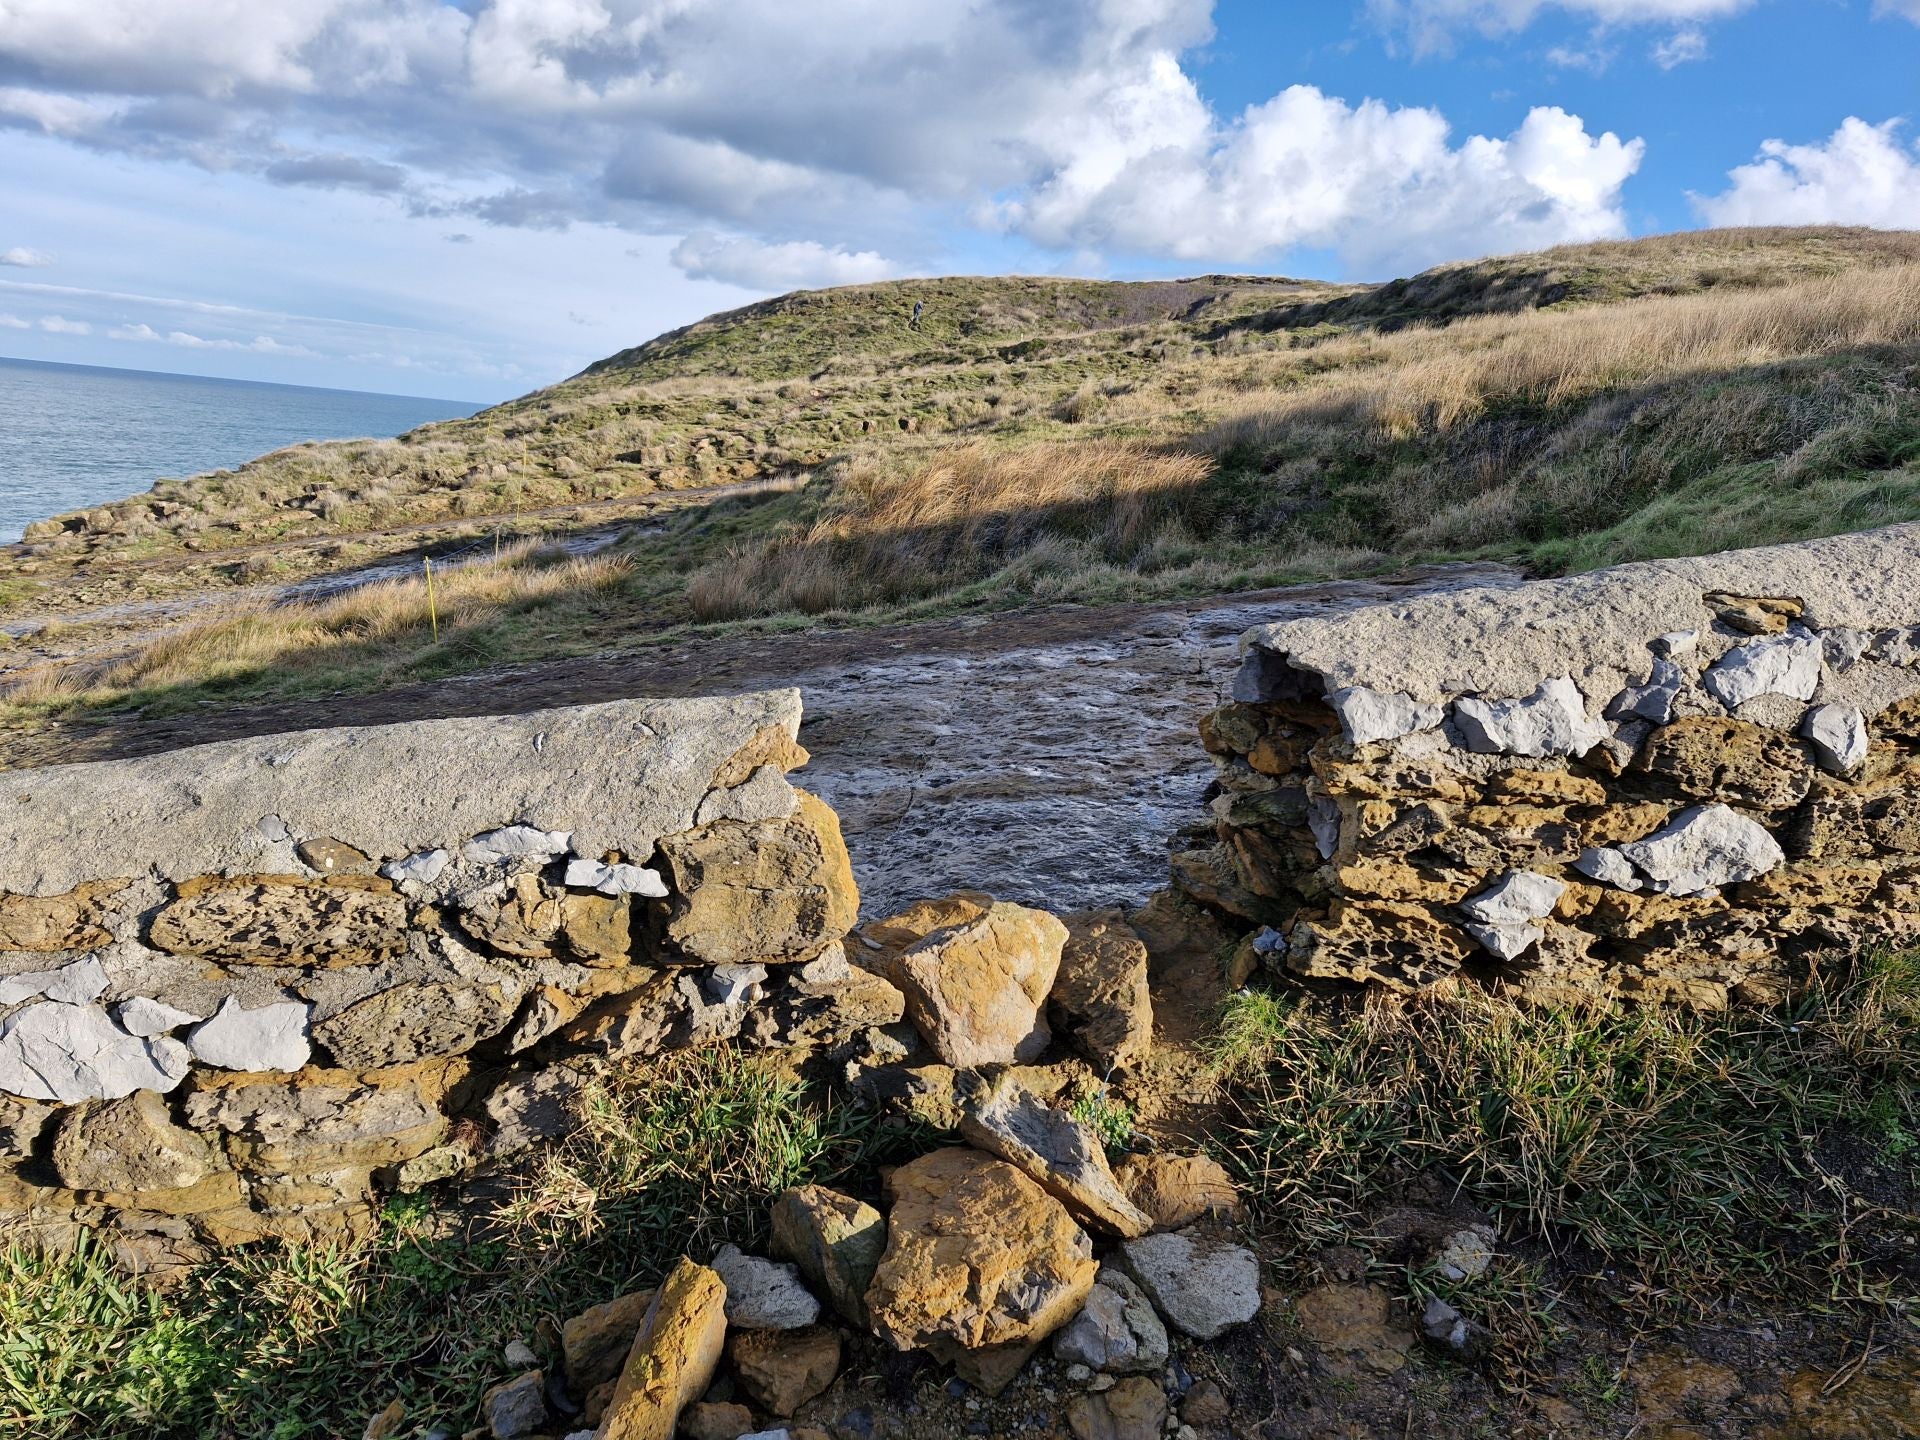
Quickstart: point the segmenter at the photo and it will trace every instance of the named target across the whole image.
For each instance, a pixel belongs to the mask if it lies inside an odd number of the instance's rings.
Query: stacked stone
[[[142,760],[0,775],[8,848],[0,856],[0,1208],[55,1240],[75,1225],[99,1226],[129,1260],[152,1267],[261,1237],[312,1239],[354,1232],[377,1193],[471,1171],[565,1126],[569,1100],[606,1065],[657,1051],[735,1037],[752,1044],[861,1048],[901,1019],[906,999],[891,983],[849,965],[843,944],[859,902],[835,815],[784,777],[807,757],[797,744],[799,696],[791,691],[718,700],[624,702],[523,716],[331,730],[211,745]]]
[[[1920,526],[1689,560],[1631,565],[1572,579],[1467,591],[1258,628],[1246,635],[1233,701],[1202,721],[1202,738],[1218,768],[1210,842],[1174,855],[1175,886],[1244,930],[1238,965],[1415,990],[1470,979],[1541,1001],[1637,999],[1703,1007],[1780,998],[1806,982],[1825,957],[1920,936]]]

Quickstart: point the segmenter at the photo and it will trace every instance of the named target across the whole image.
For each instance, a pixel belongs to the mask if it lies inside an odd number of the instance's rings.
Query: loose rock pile
[[[1251,630],[1232,702],[1206,718],[1201,734],[1219,770],[1212,842],[1174,856],[1175,885],[1247,933],[1237,965],[1414,990],[1469,977],[1545,1001],[1626,997],[1707,1007],[1780,997],[1806,981],[1825,953],[1920,934],[1920,526],[1686,561],[1627,566],[1574,579],[1438,596]]]

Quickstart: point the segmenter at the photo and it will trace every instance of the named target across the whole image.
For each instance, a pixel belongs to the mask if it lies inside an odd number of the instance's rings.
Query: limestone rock
[[[1642,883],[1631,864],[1617,848],[1608,847],[1587,847],[1573,863],[1574,868],[1584,874],[1605,884],[1631,892],[1640,890]]]
[[[1566,889],[1565,884],[1549,876],[1521,870],[1509,872],[1492,886],[1463,902],[1460,908],[1469,918],[1487,925],[1523,924],[1544,918],[1551,913]]]
[[[563,831],[547,831],[531,825],[516,824],[475,835],[462,846],[462,857],[475,864],[493,864],[519,859],[542,860],[567,853],[572,844],[572,833]]]
[[[417,982],[392,987],[349,1006],[312,1027],[312,1033],[341,1068],[362,1069],[407,1063],[428,1057],[462,1053],[503,1030],[514,1015],[519,997],[502,995],[497,987],[437,982]]]
[[[177,1125],[162,1099],[151,1090],[141,1090],[115,1100],[80,1105],[64,1113],[55,1132],[51,1159],[61,1184],[72,1190],[123,1193],[183,1189],[196,1184],[218,1167],[218,1156],[202,1137]]]
[[[1465,933],[1438,921],[1432,912],[1417,905],[1385,901],[1365,902],[1337,898],[1324,918],[1306,918],[1296,923],[1289,935],[1286,966],[1296,973],[1314,977],[1376,981],[1398,990],[1419,989],[1451,976],[1472,951]]]
[[[555,1032],[557,1040],[607,1059],[641,1058],[659,1052],[687,1012],[687,1001],[671,974],[652,974],[640,985],[605,998]]]
[[[36,996],[77,1006],[95,999],[108,988],[109,979],[97,956],[90,955],[51,970],[19,972],[0,980],[0,1005],[15,1005]]]
[[[1696,716],[1684,718],[1654,731],[1636,756],[1632,770],[1662,779],[1690,799],[1725,803],[1763,810],[1788,809],[1806,796],[1813,773],[1803,747],[1779,731],[1730,717]]]
[[[492,1440],[525,1440],[544,1431],[548,1421],[544,1372],[534,1369],[486,1390],[480,1406]]]
[[[1484,754],[1511,754],[1534,757],[1584,754],[1610,737],[1606,726],[1588,716],[1584,699],[1571,678],[1565,676],[1544,680],[1532,694],[1522,699],[1491,700],[1470,696],[1454,701],[1453,717],[1470,750]]]
[[[567,1320],[561,1327],[561,1344],[567,1378],[572,1392],[582,1399],[599,1385],[616,1380],[657,1292],[651,1289],[629,1293],[591,1308]]]
[[[1076,1440],[1162,1440],[1168,1421],[1168,1404],[1160,1382],[1137,1375],[1120,1381],[1104,1392],[1076,1394],[1068,1403],[1066,1414],[1070,1431]]]
[[[1677,699],[1690,687],[1691,678],[1686,670],[1666,658],[1656,658],[1645,683],[1624,688],[1607,707],[1606,714],[1609,719],[1636,717],[1662,726],[1672,720]]]
[[[1049,1107],[1006,1074],[991,1082],[981,1081],[979,1090],[966,1098],[960,1127],[962,1135],[975,1147],[1012,1164],[1066,1205],[1077,1217],[1103,1231],[1124,1237],[1145,1234],[1152,1220],[1128,1199],[1110,1170],[1101,1142],[1090,1129],[1065,1111]]]
[[[598,1432],[599,1440],[672,1440],[681,1413],[704,1394],[718,1366],[725,1342],[725,1288],[716,1272],[683,1258],[663,1281],[635,1337]]]
[[[1347,740],[1356,745],[1391,739],[1438,727],[1444,718],[1444,708],[1440,705],[1419,703],[1404,693],[1376,691],[1363,686],[1351,686],[1333,690],[1325,699],[1339,718]]]
[[[123,1001],[115,1007],[115,1018],[128,1034],[144,1038],[164,1035],[185,1025],[197,1023],[207,1017],[169,1006],[149,997],[137,996]]]
[[[186,1043],[195,1060],[202,1064],[244,1072],[296,1071],[305,1065],[311,1052],[308,1036],[308,1006],[299,1002],[276,1003],[249,1010],[242,1007],[238,998],[229,994],[214,1015],[188,1031]]]
[[[1115,1177],[1133,1204],[1148,1216],[1155,1230],[1180,1230],[1207,1216],[1233,1214],[1240,1206],[1236,1187],[1222,1165],[1207,1156],[1158,1152],[1145,1155],[1126,1155],[1114,1168]]]
[[[721,820],[754,823],[785,818],[793,814],[797,803],[796,792],[779,768],[770,764],[757,767],[748,779],[736,785],[711,791],[702,801],[695,815],[695,824],[703,826]]]
[[[1066,917],[1068,936],[1046,1007],[1052,1029],[1104,1075],[1136,1066],[1151,1050],[1153,1018],[1148,981],[1148,952],[1135,932],[1115,916],[1091,914]]]
[[[1112,1374],[1136,1373],[1156,1374],[1165,1367],[1170,1350],[1166,1330],[1143,1291],[1128,1276],[1113,1266],[1103,1266],[1080,1314],[1053,1336],[1053,1355],[1066,1364],[1083,1364],[1094,1370]]]
[[[661,856],[673,893],[661,930],[670,954],[687,964],[790,963],[809,959],[850,930],[858,913],[858,894],[837,817],[823,802],[800,790],[792,817],[750,824],[725,820],[662,840]]]
[[[1734,648],[1708,669],[1702,680],[1708,692],[1730,710],[1760,695],[1779,694],[1803,701],[1811,699],[1819,684],[1824,660],[1820,639],[1804,632],[1753,640]]]
[[[744,1405],[728,1402],[702,1402],[693,1405],[681,1416],[679,1433],[687,1440],[742,1440],[753,1432],[753,1413]]]
[[[842,1341],[837,1331],[825,1325],[798,1329],[741,1331],[731,1336],[727,1349],[738,1381],[752,1398],[777,1416],[790,1416],[802,1405],[827,1389],[839,1373],[842,1357]]]
[[[484,1114],[496,1129],[487,1147],[490,1155],[504,1156],[571,1132],[580,1123],[575,1101],[590,1081],[586,1071],[578,1067],[550,1066],[526,1073],[497,1085],[484,1104]]]
[[[113,1024],[105,1012],[95,1005],[69,1005],[51,1001],[31,1004],[0,1020],[0,1092],[28,1099],[70,1103],[90,1099],[116,1099],[141,1089],[168,1093],[184,1079],[192,1061],[187,1047],[168,1037],[144,1038],[130,1036]]]
[[[1067,936],[1066,926],[1046,912],[997,901],[977,920],[934,932],[901,953],[888,975],[906,997],[906,1014],[942,1061],[955,1066],[1025,1063],[1039,1059],[1051,1039],[1042,1008],[1056,976]]]
[[[635,895],[647,898],[666,898],[669,892],[664,880],[656,871],[640,866],[621,863],[611,864],[597,859],[577,858],[570,860],[564,873],[564,883],[570,887],[588,888],[609,896]]]
[[[290,964],[316,960],[332,962],[365,960],[403,948],[408,925],[408,903],[393,892],[343,883],[267,880],[251,883],[216,881],[183,883],[178,897],[153,918],[149,939],[156,948],[184,955],[257,964]]]
[[[796,1264],[813,1288],[824,1296],[845,1319],[863,1329],[867,1326],[865,1295],[886,1247],[886,1221],[872,1206],[820,1186],[810,1185],[784,1191],[773,1204],[771,1215],[771,1250]]]
[[[1662,892],[1685,895],[1763,875],[1783,862],[1785,857],[1776,839],[1760,824],[1722,805],[1690,808],[1653,836],[1620,846],[1621,853]]]
[[[566,920],[565,892],[544,882],[536,872],[524,872],[461,897],[459,924],[475,941],[500,953],[526,958],[540,958],[554,954]]]
[[[1011,1165],[969,1149],[949,1148],[932,1152],[896,1169],[887,1181],[894,1201],[888,1216],[888,1245],[865,1298],[875,1332],[901,1349],[926,1348],[949,1360],[959,1351],[1039,1342],[1079,1311],[1097,1273],[1090,1240],[1057,1201]]]
[[[1123,1242],[1120,1261],[1172,1326],[1195,1339],[1212,1340],[1233,1326],[1251,1320],[1260,1308],[1260,1265],[1253,1251],[1192,1229],[1152,1234]]]
[[[411,884],[422,887],[432,885],[441,875],[452,858],[450,850],[435,847],[380,866],[379,874],[397,884]]]
[[[710,1265],[726,1285],[726,1315],[729,1326],[745,1330],[791,1330],[815,1324],[820,1314],[820,1303],[803,1285],[798,1267],[742,1253],[737,1246],[725,1245],[716,1253]]]
[[[1865,718],[1856,706],[1827,704],[1810,708],[1805,715],[1800,732],[1807,740],[1823,768],[1833,773],[1844,775],[1856,770],[1866,759],[1869,748],[1869,738]]]

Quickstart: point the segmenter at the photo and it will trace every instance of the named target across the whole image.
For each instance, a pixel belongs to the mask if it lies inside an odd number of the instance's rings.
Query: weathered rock
[[[1666,658],[1655,658],[1646,682],[1623,689],[1607,707],[1606,715],[1612,719],[1635,717],[1663,725],[1673,718],[1676,701],[1690,688],[1691,678],[1687,671]]]
[[[0,894],[0,951],[48,952],[94,949],[109,943],[110,936],[101,923],[101,897],[123,888],[125,881],[102,881],[78,886],[66,893],[44,897],[18,894]]]
[[[815,958],[788,970],[776,1006],[782,1042],[795,1046],[840,1046],[866,1030],[899,1023],[905,1014],[906,999],[897,986],[881,976],[851,966],[843,945],[834,943]]]
[[[658,1291],[651,1289],[629,1293],[595,1306],[567,1320],[561,1327],[561,1343],[567,1379],[574,1394],[583,1398],[598,1386],[617,1379]]]
[[[672,973],[652,973],[637,987],[604,998],[556,1032],[556,1038],[567,1046],[584,1050],[606,1059],[638,1059],[658,1052],[687,1012],[687,1001]]]
[[[192,1059],[186,1046],[168,1037],[142,1038],[126,1035],[96,1006],[41,1002],[26,1006],[0,1021],[0,1091],[22,1098],[70,1103],[90,1099],[115,1099],[140,1089],[168,1093],[186,1077]]]
[[[943,1062],[957,1066],[1024,1063],[1040,1058],[1051,1039],[1042,1008],[1056,976],[1067,936],[1066,926],[1046,912],[997,901],[978,919],[932,933],[900,953],[888,975],[906,997],[906,1015]]]
[[[740,1440],[753,1432],[753,1413],[744,1405],[728,1402],[703,1402],[692,1405],[680,1418],[680,1434],[687,1440]]]
[[[1484,754],[1511,754],[1534,757],[1584,754],[1610,737],[1607,726],[1589,717],[1583,696],[1570,678],[1563,676],[1543,681],[1532,694],[1522,699],[1488,700],[1469,695],[1453,702],[1453,717],[1470,750]]]
[[[1630,892],[1639,890],[1643,883],[1631,864],[1619,850],[1611,847],[1601,846],[1586,848],[1573,863],[1574,868],[1598,881]]]
[[[689,964],[790,963],[808,959],[847,933],[857,917],[858,893],[836,815],[827,806],[804,791],[796,791],[797,805],[791,818],[749,824],[724,820],[662,841],[661,856],[674,893],[661,930],[670,954]]]
[[[544,1373],[534,1368],[509,1381],[493,1386],[482,1395],[481,1410],[492,1440],[525,1440],[545,1430],[548,1419]]]
[[[407,900],[391,891],[338,881],[331,883],[267,879],[253,883],[195,880],[179,886],[179,897],[160,911],[151,922],[150,941],[157,948],[184,955],[257,964],[292,964],[319,960],[335,964],[368,960],[403,947],[408,924]]]
[[[1211,1340],[1257,1315],[1260,1306],[1259,1259],[1246,1248],[1192,1229],[1186,1231],[1152,1234],[1123,1242],[1120,1252],[1122,1264],[1172,1326],[1195,1339]]]
[[[1811,699],[1819,684],[1824,660],[1820,640],[1804,632],[1750,641],[1734,648],[1708,669],[1703,678],[1706,690],[1730,710],[1760,695],[1779,694],[1803,701]]]
[[[1729,717],[1690,716],[1655,730],[1638,753],[1632,770],[1662,779],[1686,797],[1764,810],[1788,809],[1806,796],[1813,773],[1803,746],[1778,731]]]
[[[1332,905],[1324,919],[1302,919],[1290,932],[1286,966],[1296,973],[1313,977],[1377,981],[1395,989],[1419,989],[1452,975],[1472,951],[1466,933],[1438,921],[1431,911],[1416,905],[1394,902],[1362,902],[1341,898]]]
[[[342,1068],[360,1069],[407,1063],[428,1057],[462,1053],[503,1030],[514,1015],[519,997],[502,994],[497,987],[435,982],[396,985],[349,1006],[312,1026],[312,1035]]]
[[[863,1329],[867,1326],[865,1295],[886,1247],[886,1222],[876,1209],[860,1201],[819,1186],[809,1185],[781,1193],[771,1211],[771,1250],[796,1264],[809,1283],[847,1320]]]
[[[790,1416],[807,1401],[825,1391],[839,1373],[842,1357],[842,1343],[838,1332],[826,1325],[795,1329],[742,1331],[731,1335],[727,1349],[736,1376],[751,1398],[778,1416]]]
[[[1094,1370],[1114,1374],[1133,1373],[1156,1374],[1166,1366],[1169,1350],[1167,1332],[1143,1291],[1126,1274],[1111,1266],[1103,1266],[1081,1312],[1053,1336],[1053,1354],[1064,1363],[1085,1365]]]
[[[1722,805],[1690,808],[1653,836],[1618,847],[1623,855],[1659,889],[1667,893],[1685,895],[1757,877],[1784,862],[1784,853],[1772,835],[1756,822]]]
[[[496,1127],[487,1149],[494,1156],[508,1155],[571,1132],[580,1123],[575,1102],[590,1080],[585,1070],[575,1067],[552,1066],[508,1080],[495,1087],[483,1105],[487,1119]]]
[[[1128,1199],[1110,1170],[1101,1143],[1090,1129],[1065,1111],[1049,1107],[1006,1074],[993,1081],[983,1081],[965,1100],[960,1130],[973,1146],[1012,1164],[1066,1205],[1077,1217],[1103,1231],[1124,1237],[1145,1234],[1152,1220]]]
[[[299,1002],[276,1003],[249,1010],[230,994],[215,1014],[189,1031],[185,1041],[195,1060],[202,1064],[244,1072],[296,1071],[305,1065],[311,1052],[308,1036],[308,1006]]]
[[[1149,1217],[1154,1230],[1180,1230],[1207,1216],[1233,1214],[1240,1206],[1236,1187],[1223,1167],[1208,1156],[1158,1153],[1126,1155],[1114,1168],[1115,1178],[1132,1203]]]
[[[1039,1342],[1072,1317],[1083,1303],[1097,1272],[1090,1240],[1055,1199],[1012,1166],[970,1149],[936,1150],[895,1170],[887,1181],[894,1200],[888,1218],[888,1245],[865,1298],[875,1332],[901,1349],[926,1348],[949,1360],[957,1351]]]
[[[1356,745],[1391,739],[1438,727],[1444,718],[1444,706],[1416,702],[1407,694],[1376,691],[1363,686],[1350,686],[1331,691],[1325,699],[1339,718],[1347,740]]]
[[[72,1190],[123,1193],[183,1189],[197,1184],[220,1165],[216,1153],[202,1137],[177,1125],[162,1099],[151,1090],[141,1090],[112,1101],[83,1104],[63,1113],[55,1132],[50,1160],[61,1184]]]
[[[721,1360],[725,1338],[725,1288],[716,1272],[683,1258],[663,1281],[637,1333],[599,1428],[599,1440],[672,1440],[680,1414],[706,1391]]]
[[[1826,704],[1810,708],[1804,717],[1800,733],[1807,739],[1822,767],[1833,773],[1843,775],[1853,772],[1865,761],[1869,748],[1869,738],[1865,718],[1856,706]]]
[[[1069,1428],[1076,1440],[1161,1440],[1168,1421],[1168,1403],[1159,1382],[1136,1375],[1120,1381],[1104,1392],[1075,1395],[1068,1403],[1066,1412]]]
[[[1527,871],[1510,871],[1492,886],[1462,903],[1460,908],[1469,918],[1487,925],[1522,924],[1544,918],[1550,914],[1566,889],[1565,884],[1549,876]]]
[[[704,798],[695,816],[695,825],[705,825],[722,820],[752,823],[785,818],[793,814],[797,804],[796,792],[786,779],[781,769],[772,765],[761,765],[746,780],[734,786],[715,789]]]
[[[1447,1279],[1458,1282],[1477,1278],[1485,1273],[1491,1265],[1497,1245],[1497,1234],[1491,1226],[1474,1223],[1445,1235],[1433,1254],[1431,1263]]]
[[[1066,917],[1068,936],[1046,1007],[1052,1029],[1104,1075],[1136,1066],[1151,1050],[1153,1020],[1148,981],[1148,952],[1136,933],[1117,917],[1098,913]]]
[[[242,1082],[198,1089],[184,1099],[185,1122],[197,1131],[221,1130],[228,1135],[227,1150],[234,1163],[249,1170],[307,1174],[353,1167],[366,1168],[396,1164],[432,1148],[446,1137],[447,1122],[438,1107],[413,1089],[302,1083],[296,1082]]]
[[[797,1265],[782,1264],[743,1253],[737,1246],[725,1245],[714,1255],[711,1266],[726,1285],[726,1314],[729,1325],[737,1329],[752,1330],[764,1329],[783,1330],[796,1329],[814,1324],[820,1316],[820,1303],[803,1285]]]

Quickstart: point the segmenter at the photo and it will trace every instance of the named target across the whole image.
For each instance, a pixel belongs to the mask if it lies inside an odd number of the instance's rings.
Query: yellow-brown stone
[[[810,760],[809,753],[789,734],[782,724],[764,726],[738,751],[716,771],[713,782],[715,789],[730,789],[744,783],[762,766],[771,765],[784,773],[802,767]]]
[[[1563,770],[1516,769],[1498,774],[1487,785],[1487,795],[1490,800],[1542,807],[1561,807],[1575,805],[1600,805],[1606,803],[1608,797],[1605,789],[1598,781]]]
[[[1770,907],[1859,906],[1872,896],[1881,881],[1882,871],[1879,865],[1870,861],[1838,864],[1791,863],[1733,888],[1736,903]]]
[[[1370,857],[1334,867],[1336,885],[1346,894],[1393,900],[1408,900],[1455,905],[1481,884],[1477,877],[1453,872],[1435,871],[1391,859]]]
[[[152,945],[172,953],[256,964],[293,964],[318,961],[334,964],[363,963],[405,947],[410,905],[383,881],[340,875],[321,882],[285,877],[254,877],[232,881],[208,878],[184,882],[176,898],[156,915],[149,930]]]
[[[1780,810],[1798,804],[1808,793],[1815,769],[1802,742],[1771,728],[1724,716],[1683,717],[1653,731],[1636,756],[1631,769],[1665,782],[1687,798],[1765,810]]]
[[[598,1431],[599,1440],[672,1440],[681,1412],[700,1398],[712,1381],[724,1350],[726,1287],[716,1272],[682,1257],[663,1282],[639,1328]]]
[[[1286,963],[1293,972],[1313,977],[1376,981],[1393,989],[1418,990],[1448,977],[1478,948],[1463,930],[1436,917],[1428,908],[1403,902],[1342,899],[1335,900],[1324,920],[1302,919],[1293,932]]]
[[[111,938],[100,922],[103,899],[127,887],[128,880],[105,880],[86,883],[64,894],[44,897],[0,894],[0,950],[40,952],[93,950],[105,945]]]

